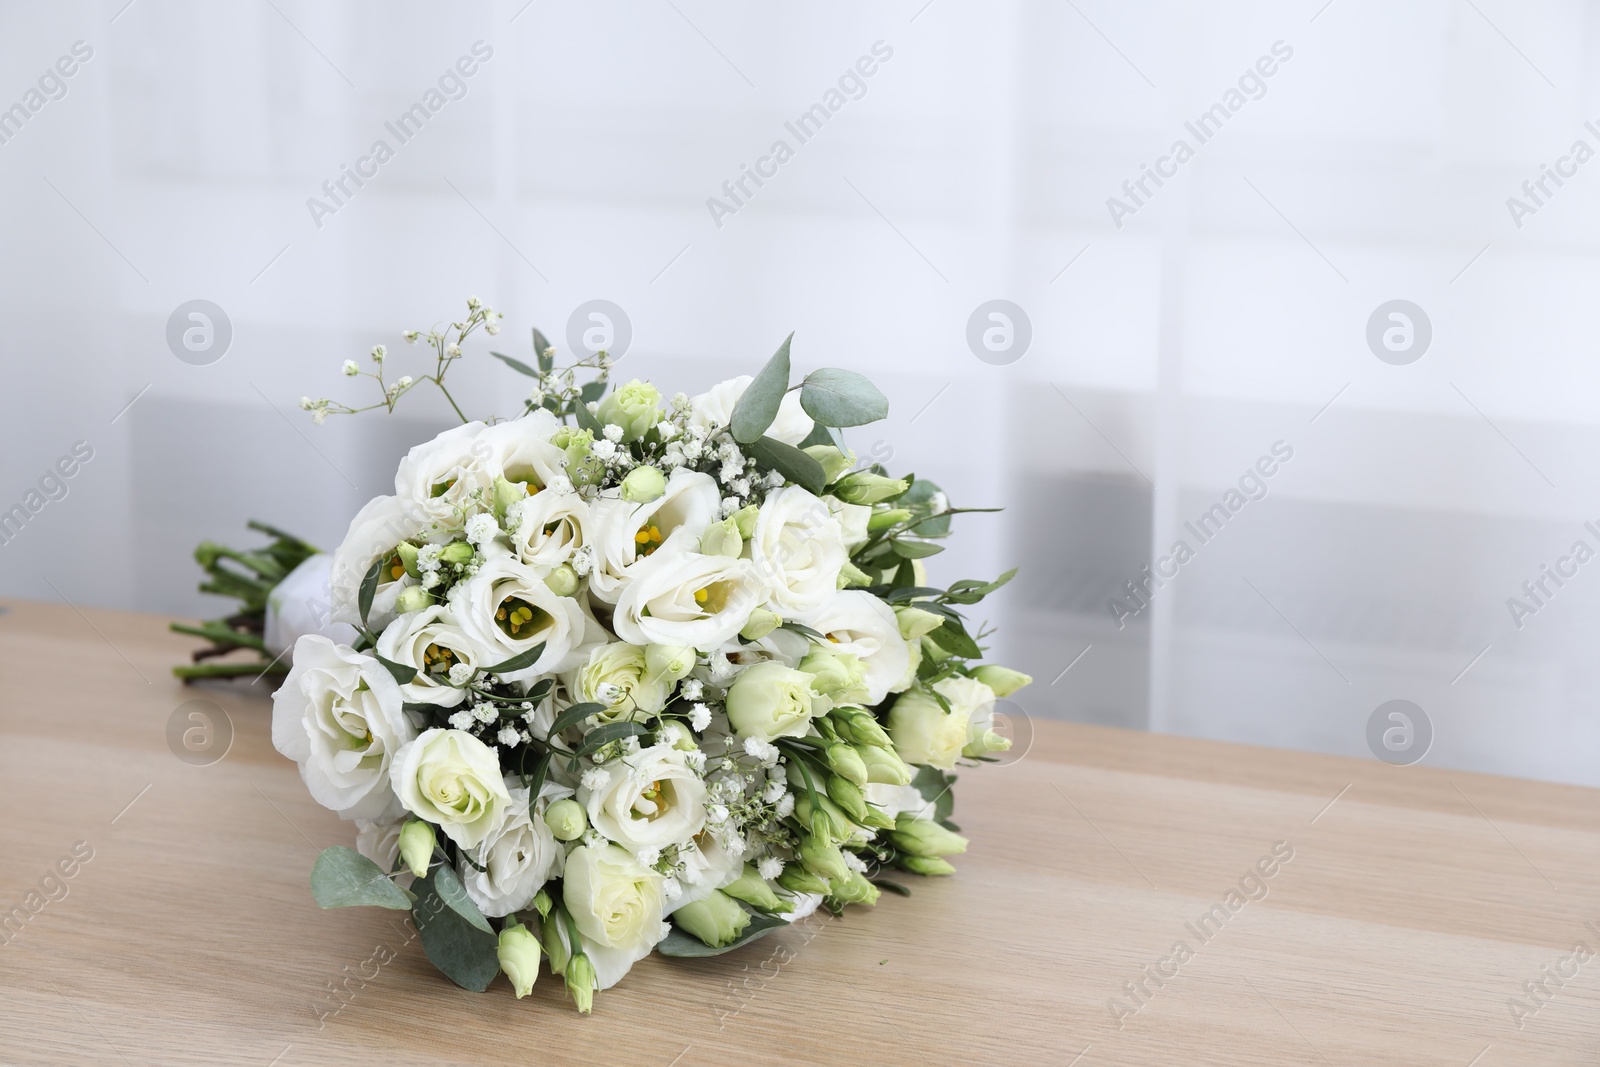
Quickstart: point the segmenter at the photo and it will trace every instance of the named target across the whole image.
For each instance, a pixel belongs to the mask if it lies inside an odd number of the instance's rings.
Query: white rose
[[[749,546],[750,557],[770,589],[770,607],[786,617],[797,617],[819,609],[837,593],[839,572],[848,558],[840,525],[823,502],[801,486],[787,486],[769,495],[760,507]]]
[[[558,476],[564,475],[563,450],[550,442],[550,438],[560,427],[559,421],[547,410],[537,409],[525,416],[486,427],[475,437],[468,449],[479,461],[489,482],[498,476],[526,486],[530,496],[547,486]]]
[[[466,892],[486,917],[502,917],[526,907],[545,882],[561,873],[564,850],[545,822],[543,814],[551,801],[572,794],[570,790],[547,780],[541,788],[538,800],[530,812],[528,788],[509,788],[510,803],[506,820],[466,854],[473,863],[462,862],[457,866]]]
[[[452,588],[449,598],[452,612],[461,627],[490,660],[489,667],[544,643],[546,647],[534,664],[506,675],[509,680],[520,681],[571,668],[581,661],[580,650],[586,640],[589,621],[577,599],[558,596],[545,584],[543,574],[509,555],[499,555],[484,562],[476,574]]]
[[[394,792],[408,812],[437,826],[460,847],[471,849],[500,828],[509,811],[510,799],[495,752],[476,737],[463,731],[434,728],[423,732],[398,752],[389,771]]]
[[[831,702],[815,694],[811,687],[811,675],[785,666],[778,662],[768,661],[751,666],[738,675],[726,694],[725,707],[730,724],[739,736],[769,741],[779,737],[802,737],[808,732],[813,718],[831,709]]]
[[[891,708],[888,731],[898,754],[908,763],[920,763],[950,770],[967,745],[981,741],[993,726],[995,695],[991,687],[974,679],[953,675],[935,683],[932,688],[949,703],[949,711],[922,687],[914,688],[902,694]]]
[[[590,577],[590,588],[598,600],[614,604],[645,558],[674,551],[697,549],[705,529],[720,518],[720,496],[715,481],[707,474],[680,468],[673,470],[662,497],[639,505],[612,496],[596,501],[591,510],[591,544],[595,550],[594,570]]]
[[[274,696],[272,731],[275,748],[298,764],[304,782],[315,801],[349,819],[385,820],[397,817],[401,811],[390,786],[391,763],[417,733],[405,711],[398,683],[372,656],[341,646],[317,634],[300,637],[293,650],[293,668]]]
[[[576,797],[585,807],[592,826],[607,838],[635,853],[685,842],[699,833],[705,824],[707,791],[704,783],[687,764],[686,753],[666,744],[658,744],[600,766],[595,777],[604,776],[604,782],[593,788],[580,784]]]
[[[751,375],[743,375],[717,384],[705,393],[691,398],[690,424],[708,432],[729,425],[734,407],[753,380]],[[764,434],[786,444],[797,446],[810,435],[814,427],[813,420],[802,410],[798,392],[785,393],[773,423]]]
[[[577,550],[587,543],[587,531],[591,521],[589,506],[578,493],[572,491],[561,493],[545,488],[514,504],[507,510],[505,522],[512,550],[520,561],[542,571],[548,571],[568,562]]]
[[[583,947],[595,966],[598,987],[603,989],[615,984],[637,960],[648,954],[671,928],[663,919],[662,876],[642,866],[624,850],[616,845],[581,846],[568,855],[563,883],[563,901],[585,942]]]
[[[701,650],[711,650],[732,639],[746,625],[753,610],[766,600],[767,590],[750,561],[687,551],[658,555],[640,563],[615,606],[612,623],[616,636],[631,644],[685,645]]]
[[[319,634],[339,644],[353,644],[358,636],[355,627],[347,623],[333,622],[331,616],[331,592],[332,558],[320,552],[305,559],[271,590],[266,601],[263,639],[270,653],[277,657],[292,647],[298,638],[307,634]]]
[[[487,428],[483,422],[471,422],[445,431],[429,441],[413,447],[398,467],[395,483],[397,497],[425,514],[441,530],[458,529],[469,515],[492,502],[493,481],[496,471],[490,461],[497,454],[494,445],[478,440]]]
[[[562,681],[574,703],[595,702],[606,706],[607,710],[599,714],[601,723],[629,719],[635,711],[653,715],[663,710],[673,685],[663,674],[649,672],[645,648],[620,642],[613,643],[594,647],[583,665],[563,675]]]
[[[454,664],[463,663],[475,669],[480,669],[497,660],[489,660],[477,642],[465,632],[445,605],[436,605],[401,616],[388,625],[379,636],[375,650],[387,660],[416,669],[419,679],[400,685],[406,703],[428,703],[449,708],[460,703],[468,696],[466,690],[449,685],[449,673]]]
[[[359,589],[373,563],[383,557],[387,565],[381,573],[368,621],[375,630],[382,629],[394,616],[394,605],[401,588],[415,583],[404,571],[395,555],[395,548],[401,541],[428,536],[432,522],[422,509],[393,496],[379,496],[365,504],[352,520],[345,536],[333,556],[331,567],[331,621],[360,626]]]
[[[990,686],[975,679],[957,675],[942,679],[932,687],[949,700],[954,714],[964,719],[967,724],[966,744],[977,742],[993,729],[996,694]]]
[[[829,507],[839,521],[845,546],[848,552],[853,552],[869,539],[868,523],[872,515],[873,509],[870,505],[848,504],[830,495],[826,500]]]
[[[801,617],[799,621],[829,638],[828,649],[834,652],[852,654],[859,658],[865,670],[865,683],[869,693],[863,702],[869,706],[879,703],[890,693],[905,688],[910,662],[910,653],[900,633],[897,619],[892,609],[881,599],[861,590],[846,590],[838,592],[818,610]]]

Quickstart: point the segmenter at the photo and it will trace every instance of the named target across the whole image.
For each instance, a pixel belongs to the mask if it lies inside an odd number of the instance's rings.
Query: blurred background
[[[332,548],[360,503],[386,489],[406,447],[454,422],[438,397],[418,392],[400,410],[314,424],[296,405],[301,395],[367,401],[339,364],[385,342],[395,374],[427,369],[399,333],[452,319],[473,294],[508,316],[501,337],[477,341],[450,381],[469,413],[515,413],[526,386],[485,351],[528,357],[534,325],[559,344],[591,327],[629,337],[619,370],[691,393],[758,366],[792,329],[796,369],[838,364],[868,373],[892,399],[892,419],[849,435],[860,453],[941,482],[955,505],[1007,510],[966,517],[931,571],[938,584],[1022,567],[1020,579],[986,604],[995,656],[1036,676],[1010,712],[1373,758],[1376,709],[1402,699],[1423,739],[1406,761],[1598,785],[1600,570],[1600,381],[1588,287],[1600,274],[1600,6],[1590,0],[1173,2],[904,0],[781,7],[695,0],[316,3],[311,0],[110,0],[0,7],[0,323],[8,395],[0,445],[0,595],[181,616],[215,616],[225,605],[196,593],[192,546],[203,537],[249,546],[245,520],[258,517]],[[197,300],[210,325],[183,346]]]

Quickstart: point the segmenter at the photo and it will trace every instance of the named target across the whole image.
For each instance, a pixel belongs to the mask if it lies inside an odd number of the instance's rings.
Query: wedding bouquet
[[[544,959],[584,1013],[644,955],[702,956],[732,949],[817,908],[874,903],[882,889],[909,892],[885,873],[948,874],[966,842],[949,819],[957,760],[984,760],[1010,744],[992,730],[994,703],[1030,679],[990,664],[960,613],[1012,577],[931,587],[923,569],[958,511],[932,481],[857,465],[839,430],[884,418],[888,403],[864,377],[846,370],[817,369],[792,386],[788,340],[759,373],[670,399],[638,379],[611,389],[604,352],[563,367],[537,330],[532,364],[493,353],[532,382],[516,419],[468,422],[443,382],[470,332],[497,333],[499,315],[473,299],[463,322],[404,337],[432,348],[433,374],[387,380],[385,348],[372,349],[373,371],[347,361],[345,374],[375,379],[386,411],[417,386],[436,385],[464,423],[412,449],[399,465],[394,491],[363,506],[332,556],[313,556],[296,571],[327,585],[331,611],[293,641],[289,673],[274,696],[273,739],[317,801],[357,825],[356,848],[330,847],[312,868],[312,893],[322,907],[368,905],[412,912],[427,957],[456,984],[480,992],[503,970],[520,998],[529,992]],[[368,409],[308,398],[301,405],[316,418]],[[282,604],[268,598],[266,631],[281,630]]]

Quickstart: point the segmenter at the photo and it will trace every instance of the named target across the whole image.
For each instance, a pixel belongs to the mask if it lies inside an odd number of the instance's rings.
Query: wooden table
[[[520,1003],[501,980],[485,996],[463,993],[434,973],[396,913],[319,911],[310,898],[307,874],[320,847],[352,841],[351,828],[314,804],[269,740],[270,705],[258,691],[181,688],[165,672],[192,647],[155,617],[15,602],[0,619],[5,694],[0,719],[5,856],[0,866],[0,912],[43,902],[0,950],[0,1064],[572,1064],[959,1063],[1288,1065],[1426,1064],[1447,1067],[1600,1063],[1600,959],[1560,965],[1574,975],[1532,1001],[1522,987],[1582,943],[1600,951],[1600,791],[1045,722],[1018,763],[963,772],[955,815],[973,841],[956,878],[915,880],[915,895],[793,928],[713,961],[645,960],[584,1019],[547,973]],[[231,719],[234,736],[224,759],[206,766],[182,762],[167,743],[169,718],[188,700],[210,700]],[[1294,851],[1234,913],[1225,898],[1278,841]],[[74,875],[47,883],[56,900],[30,896],[64,858]],[[1528,1013],[1518,1026],[1509,1004],[1520,996]]]

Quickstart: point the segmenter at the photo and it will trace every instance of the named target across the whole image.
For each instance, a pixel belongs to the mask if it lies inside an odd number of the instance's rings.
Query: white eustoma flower
[[[753,376],[743,375],[714,385],[709,391],[692,398],[689,424],[709,433],[715,429],[729,425],[734,407],[753,380]],[[810,435],[814,426],[813,420],[802,410],[798,392],[786,393],[780,404],[778,413],[765,435],[787,444],[797,446]]]
[[[404,701],[453,707],[466,698],[467,692],[448,683],[456,666],[463,666],[469,671],[483,668],[495,660],[459,625],[446,605],[435,605],[426,609],[401,616],[388,625],[379,636],[375,650],[386,659],[418,671],[417,680],[401,684]]]
[[[506,525],[512,550],[524,564],[548,571],[568,562],[586,542],[590,518],[589,505],[568,484],[566,493],[547,487],[511,505],[506,514]]]
[[[520,654],[543,642],[545,647],[535,663],[504,676],[513,681],[530,680],[547,673],[571,668],[581,661],[590,621],[577,600],[556,595],[545,583],[543,574],[506,553],[487,560],[472,577],[457,584],[449,593],[453,617],[489,660],[488,667]]]
[[[707,898],[715,891],[737,880],[743,872],[743,857],[741,852],[723,848],[712,831],[706,830],[696,836],[690,847],[679,851],[678,858],[683,867],[682,894],[671,903],[669,914],[684,906]]]
[[[818,610],[837,593],[840,570],[848,559],[840,524],[824,502],[801,486],[790,486],[771,493],[760,507],[749,546],[750,558],[770,589],[770,606],[782,616],[793,618]]]
[[[438,827],[461,848],[473,848],[501,827],[510,809],[510,799],[495,752],[476,737],[462,730],[428,729],[400,749],[389,768],[392,788],[406,810]]]
[[[546,881],[561,874],[565,853],[542,816],[552,801],[571,795],[571,790],[547,780],[541,786],[539,797],[530,811],[528,788],[511,787],[515,779],[507,779],[510,803],[505,821],[467,853],[473,864],[463,862],[457,866],[465,891],[486,917],[501,917],[527,907]]]
[[[332,556],[320,553],[308,557],[271,590],[266,601],[263,640],[271,654],[277,656],[292,648],[298,638],[307,634],[319,634],[339,644],[353,644],[358,634],[351,624],[332,621],[331,597]]]
[[[731,640],[747,624],[752,611],[767,599],[767,589],[750,561],[686,551],[660,555],[640,563],[617,602],[612,622],[616,636],[633,645],[659,644],[687,646],[708,652]]]
[[[272,742],[280,753],[295,761],[314,800],[345,818],[383,821],[398,817],[401,808],[390,786],[391,764],[403,747],[418,735],[405,711],[399,685],[374,657],[334,643],[318,635],[306,635],[295,644],[293,668],[273,698]]]
[[[607,838],[634,853],[684,843],[700,832],[705,825],[707,789],[703,781],[689,768],[683,752],[667,744],[658,744],[595,768],[605,777],[586,775],[578,790],[578,801],[585,805],[591,825]]]
[[[839,522],[846,550],[852,553],[869,539],[868,523],[874,509],[869,505],[848,504],[830,495],[825,500]]]
[[[639,864],[633,855],[613,844],[583,845],[568,854],[563,882],[563,902],[582,936],[584,949],[594,966],[598,988],[607,989],[621,979],[636,961],[649,953],[671,928],[663,919],[662,875]]]
[[[891,692],[903,688],[910,662],[910,654],[905,641],[901,638],[897,619],[892,609],[880,598],[859,590],[844,590],[837,593],[818,610],[802,617],[799,621],[827,636],[829,651],[856,655],[862,663],[868,695],[863,703],[870,706],[879,703]]]
[[[643,561],[660,554],[697,549],[704,530],[719,518],[721,502],[715,482],[709,475],[681,468],[671,473],[662,497],[639,505],[616,497],[604,497],[592,504],[589,543],[596,551],[589,587],[597,599],[614,604]]]
[[[474,439],[472,450],[477,454],[490,481],[499,475],[508,481],[525,485],[530,494],[549,485],[556,477],[564,475],[563,450],[551,443],[550,438],[561,427],[557,418],[548,410],[538,409],[524,416],[487,427]]]
[[[490,461],[497,455],[494,445],[479,439],[488,428],[481,422],[471,422],[445,431],[429,441],[413,447],[399,465],[395,480],[396,494],[400,499],[425,514],[442,529],[458,529],[473,510],[481,510],[490,502],[496,468]]]
[[[933,819],[935,810],[934,804],[924,798],[914,786],[908,785],[901,786],[882,783],[869,783],[864,790],[866,800],[883,811],[888,817],[894,818],[903,813],[908,813],[918,818]]]
[[[399,834],[405,820],[401,819],[377,822],[357,819],[356,851],[376,864],[386,873],[393,870],[399,854]]]
[[[382,629],[394,616],[395,601],[401,589],[415,582],[403,572],[394,549],[402,541],[427,537],[434,528],[433,521],[423,509],[394,496],[378,496],[364,505],[352,520],[345,536],[333,555],[330,576],[332,622],[360,626],[359,589],[372,564],[381,558],[385,562],[367,620],[374,630]]]

